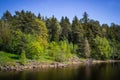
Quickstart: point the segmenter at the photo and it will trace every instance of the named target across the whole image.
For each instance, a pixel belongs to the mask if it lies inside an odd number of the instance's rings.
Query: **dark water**
[[[55,68],[46,69],[36,70],[31,71],[15,72],[8,72],[0,71],[0,80],[120,80],[120,63],[108,63],[110,64],[106,63],[108,64],[104,63],[105,64],[101,63],[103,64],[86,65],[77,65],[71,66],[64,68],[59,68],[55,69]]]

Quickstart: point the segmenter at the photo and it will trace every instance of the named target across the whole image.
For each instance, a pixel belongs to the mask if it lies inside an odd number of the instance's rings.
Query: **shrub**
[[[95,41],[95,45],[96,49],[94,50],[96,50],[96,54],[94,55],[98,55],[100,58],[101,59],[108,59],[110,57],[111,53],[110,52],[111,48],[109,42],[106,38],[103,38],[98,36],[93,40]]]
[[[25,65],[26,63],[26,59],[27,61],[25,51],[23,49],[22,52],[20,56],[20,60],[22,65]]]
[[[48,55],[54,58],[55,61],[61,62],[65,61],[70,58],[73,56],[71,55],[77,51],[74,51],[78,48],[77,47],[76,45],[74,49],[73,44],[70,43],[70,44],[66,41],[62,41],[58,43],[54,42],[52,42],[49,44],[48,51],[49,49]]]
[[[39,59],[40,55],[42,55],[44,51],[44,47],[37,41],[32,41],[34,42],[30,42],[27,46],[27,50],[26,48],[27,53],[27,57],[31,59]]]

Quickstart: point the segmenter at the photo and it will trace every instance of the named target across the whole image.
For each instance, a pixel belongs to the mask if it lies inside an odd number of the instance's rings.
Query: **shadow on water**
[[[120,80],[120,63],[102,63],[100,64],[82,65],[77,65],[71,66],[64,68],[55,68],[43,69],[30,71],[14,72],[0,72],[0,80]]]

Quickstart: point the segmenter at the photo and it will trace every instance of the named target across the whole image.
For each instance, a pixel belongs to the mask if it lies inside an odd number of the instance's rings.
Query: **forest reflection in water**
[[[116,62],[117,63],[106,63],[94,64],[88,65],[90,64],[82,65],[76,65],[63,68],[53,68],[41,69],[37,70],[39,69],[28,71],[14,72],[0,71],[0,80],[119,80],[120,78],[120,63]]]

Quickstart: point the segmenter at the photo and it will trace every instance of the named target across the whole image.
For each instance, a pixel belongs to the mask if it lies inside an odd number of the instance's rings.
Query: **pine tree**
[[[65,39],[69,41],[70,43],[71,39],[71,25],[68,18],[67,17],[63,18],[65,17],[62,17],[60,23],[62,30],[60,37],[60,40],[65,40]]]
[[[83,18],[81,19],[82,23],[87,24],[89,20],[87,12],[84,12],[83,14]]]
[[[37,18],[41,20],[42,18],[40,13],[39,13]]]
[[[77,44],[78,46],[78,50],[77,50],[79,54],[79,56],[83,56],[84,54],[83,55],[84,49],[83,50],[84,42],[84,31],[81,24],[80,23],[77,17],[75,16],[72,23],[72,38],[73,44]]]
[[[2,20],[9,21],[12,19],[12,15],[8,10],[3,14],[2,19]]]
[[[52,18],[46,20],[46,25],[48,29],[48,33],[50,34],[49,37],[49,41],[54,41],[58,42],[59,40],[59,39],[61,32],[61,27],[57,19],[53,16]]]

